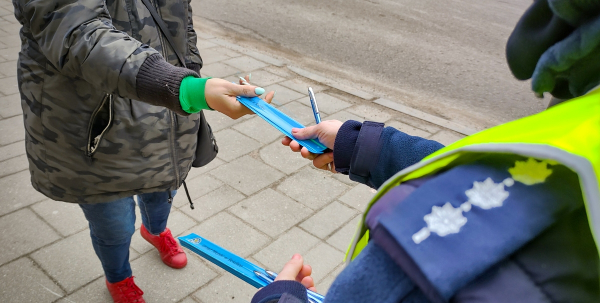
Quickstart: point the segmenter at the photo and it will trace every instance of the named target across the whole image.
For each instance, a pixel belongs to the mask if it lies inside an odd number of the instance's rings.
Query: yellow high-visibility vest
[[[481,155],[495,153],[510,154],[555,161],[569,168],[578,174],[581,189],[585,204],[588,220],[597,248],[600,251],[600,87],[582,96],[560,104],[540,113],[491,128],[462,139],[430,155],[419,162],[399,172],[385,182],[380,188],[369,204],[358,227],[357,232],[346,254],[346,262],[353,260],[368,243],[369,233],[365,221],[368,212],[373,205],[392,188],[406,181],[434,174],[443,169],[447,169]]]

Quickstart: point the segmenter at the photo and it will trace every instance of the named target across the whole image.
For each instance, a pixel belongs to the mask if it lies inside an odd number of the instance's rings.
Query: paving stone
[[[279,185],[277,189],[294,199],[313,209],[318,209],[332,201],[347,190],[350,188],[348,186],[336,180],[329,177],[326,172],[321,172],[316,169],[308,168],[304,168],[294,175],[288,178]]]
[[[197,44],[198,49],[202,52],[200,52],[204,61],[204,52],[206,51],[202,51],[210,48],[217,47],[218,45],[214,43],[207,40],[202,39],[198,39]]]
[[[5,244],[0,247],[0,264],[3,264],[40,248],[61,238],[56,232],[40,219],[29,209],[23,209],[16,212],[0,217],[0,241]]]
[[[191,297],[188,297],[179,302],[180,303],[199,303],[196,301]]]
[[[315,98],[317,101],[319,110],[322,115],[334,113],[352,106],[352,104],[330,95],[322,92],[320,93],[315,93]],[[311,106],[310,100],[307,95],[306,98],[298,100],[303,104],[307,106]]]
[[[326,295],[331,285],[340,273],[344,270],[345,266],[344,264],[340,264],[339,266],[335,268],[332,272],[323,279],[316,284],[317,289],[318,293],[323,294],[321,295]]]
[[[279,83],[283,86],[287,87],[296,91],[303,94],[308,94],[308,87],[312,87],[314,93],[317,93],[322,91],[328,88],[328,87],[318,84],[316,82],[308,80],[305,80],[301,78],[298,78],[289,80]]]
[[[2,195],[0,198],[0,215],[2,215],[27,206],[34,203],[47,199],[46,197],[35,190],[30,183],[30,175],[29,171],[23,171],[0,179],[0,187],[2,190]]]
[[[293,101],[278,107],[279,110],[298,122],[304,125],[314,124],[315,120],[313,112],[311,108],[300,103],[296,101]]]
[[[201,176],[186,181],[190,196],[193,201],[198,198],[222,186],[223,184],[222,182],[208,175],[201,175]],[[173,206],[178,208],[188,206],[189,202],[183,186],[181,186],[178,190],[173,200]]]
[[[356,115],[360,117],[364,120],[378,122],[385,122],[390,119],[392,115],[375,107],[367,105],[358,105],[348,109],[347,111]]]
[[[212,281],[205,287],[194,293],[193,296],[202,302],[208,303],[213,302],[249,303],[257,291],[257,289],[244,281],[227,272],[224,275]]]
[[[398,117],[397,120],[422,130],[427,131],[427,132],[432,134],[437,132],[441,130],[442,128],[441,126],[428,122],[412,116],[402,113],[398,113]]]
[[[373,197],[377,191],[363,184],[357,183],[354,184],[358,184],[345,194],[339,198],[340,201],[362,212],[366,209],[366,207]]]
[[[301,224],[300,227],[322,239],[324,239],[353,217],[358,211],[335,201],[326,206]]]
[[[289,79],[296,78],[297,74],[290,70],[286,67],[274,66],[272,65],[263,69],[264,70],[284,78]]]
[[[364,119],[356,115],[344,110],[343,110],[336,113],[323,117],[322,115],[322,120],[337,120],[343,122],[350,120],[354,120],[359,122],[363,122],[365,120]]]
[[[206,173],[211,170],[225,163],[222,159],[214,158],[211,162],[206,165],[202,167],[192,167],[190,171],[188,173],[187,177],[185,181],[191,180]]]
[[[22,115],[23,112],[21,106],[21,100],[19,94],[14,94],[12,95],[0,97],[0,117],[4,118],[8,118],[14,116]],[[0,71],[2,68],[0,63]]]
[[[218,143],[219,148],[219,152],[217,156],[219,158],[229,162],[230,161],[246,154],[258,148],[263,144],[253,139],[243,135],[238,132],[234,130],[229,129],[225,129],[218,132],[214,133],[214,135]]]
[[[259,154],[262,160],[266,163],[289,175],[302,168],[308,165],[312,165],[312,161],[305,159],[298,153],[292,152],[288,146],[282,145],[280,139],[270,144],[260,150]]]
[[[330,237],[325,241],[335,248],[336,248],[342,252],[346,252],[350,244],[357,229],[357,227],[363,215],[364,214],[360,214],[355,216],[351,221],[347,223]]]
[[[310,215],[312,211],[303,205],[269,188],[229,208],[229,211],[268,235],[272,237],[276,237]]]
[[[331,272],[343,262],[344,254],[340,252],[331,246],[325,243],[321,243],[312,249],[307,253],[303,255],[304,259],[304,263],[311,265],[313,270],[311,275],[317,283],[327,276]]]
[[[336,173],[332,175],[333,178],[348,185],[353,186],[357,184],[357,182],[350,180],[348,175],[345,175],[340,173]]]
[[[284,264],[296,253],[303,254],[309,250],[319,242],[319,239],[296,227],[294,227],[254,255],[252,257],[265,265],[265,268],[273,271],[278,272],[282,269]]]
[[[16,77],[17,75],[17,61],[5,61],[7,62],[0,63],[0,74],[3,74],[4,76],[11,77]],[[11,37],[6,37],[2,39],[3,44],[9,47],[14,46],[22,44],[21,43],[20,39],[11,39]]]
[[[295,91],[285,87],[278,84],[275,84],[264,87],[267,92],[271,91],[275,91],[275,95],[272,104],[278,106],[285,104],[289,102],[303,98],[308,98],[308,95],[299,93]],[[319,105],[320,107],[320,102]]]
[[[247,56],[242,56],[230,59],[222,61],[222,62],[235,68],[242,71],[248,72],[260,69],[269,65],[269,64],[263,62]]]
[[[21,155],[16,157],[0,162],[0,177],[10,175],[20,171],[27,170],[29,166],[29,163],[26,155]]]
[[[167,226],[171,231],[174,237],[180,236],[184,232],[197,224],[194,220],[189,217],[181,212],[175,209],[171,209],[171,212],[169,216]],[[158,255],[158,253],[151,244],[141,237],[139,230],[142,220],[139,214],[139,208],[136,208],[136,227],[137,229],[132,238],[130,246],[137,252],[144,255],[147,251],[153,250],[152,254]]]
[[[424,138],[427,138],[433,134],[415,127],[411,125],[407,124],[397,121],[388,121],[385,126],[389,126],[408,134],[412,136],[416,136]]]
[[[33,253],[31,256],[48,274],[62,285],[65,290],[69,293],[82,286],[103,275],[101,264],[93,249],[88,229],[80,232]]]
[[[226,60],[231,58],[227,53],[225,48],[216,46],[218,47],[212,47],[201,51],[201,54],[204,66],[208,65],[221,61]],[[204,67],[200,70],[204,75],[205,71],[205,67]]]
[[[441,131],[429,137],[430,140],[433,140],[447,146],[467,136],[460,134],[459,134],[455,132],[447,130],[441,130]]]
[[[262,143],[269,143],[279,139],[283,138],[283,134],[259,116],[254,116],[254,117],[243,122],[237,124],[233,126],[234,129],[240,132],[245,135],[250,137]]]
[[[194,233],[201,236],[214,243],[232,252],[237,255],[245,258],[258,249],[266,245],[270,242],[270,238],[254,229],[248,224],[228,213],[221,212],[216,215],[208,219],[184,233],[186,235],[190,233]]]
[[[91,283],[79,289],[73,293],[66,297],[56,302],[57,303],[72,303],[76,302],[95,303],[100,303],[113,302],[109,292],[106,287],[105,282],[104,276],[96,279]],[[136,275],[135,281],[137,285],[138,280]]]
[[[208,76],[217,78],[221,78],[241,72],[240,70],[225,64],[218,62],[214,63],[211,63],[207,65],[206,65],[202,68],[201,72],[204,77]]]
[[[232,119],[225,115],[219,112],[215,111],[203,111],[206,118],[213,132],[217,132],[223,129],[245,120],[241,118],[236,120]],[[216,143],[219,144],[219,142]]]
[[[132,262],[132,270],[135,277],[136,284],[144,291],[144,299],[148,302],[176,302],[182,299],[217,276],[217,274],[198,260],[197,256],[189,256],[187,266],[181,269],[173,269],[163,264],[158,254],[147,254]]]
[[[16,77],[6,77],[0,79],[0,93],[1,93],[6,96],[19,93],[18,88],[17,81]]]
[[[1,7],[0,8],[0,16],[8,16],[14,13],[9,10]]]
[[[270,85],[286,80],[286,79],[266,71],[262,70],[257,70],[259,71],[253,71],[251,75],[250,82],[250,83],[263,87],[263,88]]]
[[[209,173],[227,184],[247,195],[250,195],[269,185],[283,177],[284,175],[275,169],[249,156],[244,156],[229,163],[222,165]]]
[[[20,46],[16,46],[14,47],[10,47],[2,49],[0,49],[0,62],[13,61],[17,60],[18,59],[18,55],[21,47]],[[2,30],[5,32],[10,34],[10,27],[14,27],[13,26],[12,24],[6,24],[2,26]],[[18,30],[20,29],[21,25],[18,25],[19,28],[15,31],[13,35],[7,35],[9,36],[13,36],[14,34],[18,34]],[[15,86],[16,84],[16,78],[12,78],[14,79]],[[2,88],[3,84],[0,88]]]
[[[25,154],[25,145],[24,141],[19,141],[14,143],[13,143],[0,147],[0,161],[5,161],[5,160],[13,158],[17,156]]]
[[[0,146],[24,140],[25,137],[25,133],[23,121],[23,116],[19,115],[11,118],[5,119],[0,120]]]
[[[33,210],[64,237],[74,234],[88,228],[88,223],[83,212],[78,204],[50,200],[46,200],[33,205],[31,206]]]
[[[197,199],[193,200],[195,208],[194,211],[188,207],[182,207],[181,211],[197,221],[201,222],[219,212],[227,208],[244,199],[244,195],[229,186],[225,185]]]
[[[22,258],[1,267],[0,268],[0,281],[2,281],[2,286],[0,289],[0,302],[34,302],[39,303],[46,302],[50,303],[63,296],[64,292],[48,277],[28,258]]]

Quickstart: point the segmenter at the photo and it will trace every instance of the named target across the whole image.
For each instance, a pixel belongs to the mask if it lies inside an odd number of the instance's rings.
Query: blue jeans
[[[129,249],[132,235],[135,231],[135,202],[133,197],[127,197],[112,202],[93,204],[79,204],[83,211],[85,216],[89,223],[90,233],[94,249],[101,262],[107,280],[111,283],[122,281],[132,275],[129,259]],[[157,235],[165,230],[171,206],[168,202],[169,192],[156,192],[158,193],[142,194],[137,196],[143,224],[151,234]],[[171,196],[175,196],[176,191],[172,191]]]

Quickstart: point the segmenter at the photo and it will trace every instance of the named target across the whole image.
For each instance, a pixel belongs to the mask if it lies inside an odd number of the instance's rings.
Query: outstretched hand
[[[303,286],[312,291],[316,292],[316,290],[313,279],[310,275],[312,274],[312,270],[311,266],[303,263],[303,257],[299,254],[294,254],[290,261],[285,264],[282,270],[275,279],[275,281],[286,280],[290,280],[300,282]]]
[[[294,138],[300,140],[313,139],[317,138],[320,142],[330,149],[333,150],[336,137],[340,127],[343,123],[336,120],[326,120],[316,125],[300,129],[301,128],[296,128],[292,129],[292,134]],[[289,146],[292,151],[301,153],[302,157],[313,161],[313,165],[319,169],[328,170],[335,173],[335,167],[333,161],[333,152],[328,152],[321,154],[313,154],[303,147],[296,141],[288,137],[284,137],[282,141],[283,145]]]
[[[236,96],[252,97],[262,95],[265,91],[263,88],[251,85],[241,85],[235,84],[223,79],[213,78],[206,81],[205,96],[207,104],[209,107],[226,115],[233,119],[237,119],[247,114],[253,114],[253,112],[238,101],[237,101]],[[266,103],[271,103],[275,92],[269,92],[264,99]]]

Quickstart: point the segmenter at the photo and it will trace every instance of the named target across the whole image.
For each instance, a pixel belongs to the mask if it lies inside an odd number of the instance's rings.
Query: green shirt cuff
[[[184,111],[188,113],[197,113],[204,109],[212,110],[207,104],[205,97],[205,88],[207,80],[211,77],[205,78],[199,78],[192,76],[188,76],[183,79],[180,86],[179,94],[179,98],[181,106]]]

